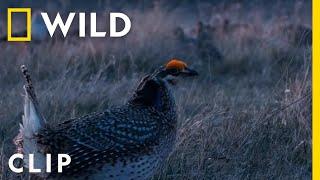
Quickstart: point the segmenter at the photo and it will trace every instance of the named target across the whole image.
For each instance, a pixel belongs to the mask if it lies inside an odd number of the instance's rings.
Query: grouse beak
[[[197,71],[194,70],[187,67],[186,67],[182,70],[181,74],[182,74],[186,76],[198,76],[199,75]]]

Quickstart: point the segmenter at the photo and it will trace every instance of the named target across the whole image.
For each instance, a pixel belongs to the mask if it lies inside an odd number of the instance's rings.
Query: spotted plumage
[[[27,81],[26,90],[25,109],[23,121],[16,143],[19,151],[24,154],[37,152],[38,156],[38,166],[43,169],[43,159],[42,155],[49,153],[55,158],[52,161],[52,173],[42,173],[39,177],[57,179],[61,178],[102,179],[147,179],[151,177],[169,154],[174,144],[176,132],[177,115],[174,100],[168,87],[171,81],[166,79],[170,76],[175,77],[181,75],[197,75],[195,71],[188,69],[185,63],[175,60],[176,62],[170,61],[170,68],[161,67],[153,73],[142,79],[136,90],[126,104],[120,107],[108,109],[100,113],[94,113],[81,117],[68,120],[61,123],[53,127],[46,126],[43,116],[39,113],[38,108],[33,108],[37,110],[32,112],[33,106],[37,107],[34,91],[30,80]],[[71,158],[71,164],[64,168],[62,173],[57,173],[57,162],[56,155],[60,153],[68,154]],[[29,128],[30,123],[40,124],[35,128]],[[24,73],[28,72],[24,67]]]

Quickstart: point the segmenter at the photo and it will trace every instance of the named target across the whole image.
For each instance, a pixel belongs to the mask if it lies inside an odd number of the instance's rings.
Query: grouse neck
[[[140,106],[144,106],[153,107],[160,112],[167,116],[171,118],[176,118],[176,113],[175,102],[166,82],[153,76],[148,75],[150,76],[145,77],[139,84],[132,97],[130,98],[129,103],[130,104],[135,106],[139,105]]]

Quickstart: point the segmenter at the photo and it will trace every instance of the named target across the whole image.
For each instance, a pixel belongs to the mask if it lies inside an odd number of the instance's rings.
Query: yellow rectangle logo
[[[7,37],[8,41],[20,42],[23,41],[31,41],[31,8],[8,8],[7,11]],[[26,13],[27,17],[27,26],[26,30],[27,32],[27,36],[25,37],[12,37],[12,14],[14,13]]]

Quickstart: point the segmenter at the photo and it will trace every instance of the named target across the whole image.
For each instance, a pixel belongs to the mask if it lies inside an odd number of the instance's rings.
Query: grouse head
[[[159,110],[164,111],[171,108],[170,107],[173,103],[173,99],[168,88],[169,84],[173,85],[177,85],[177,78],[180,77],[182,78],[196,76],[199,74],[195,71],[188,67],[186,63],[180,60],[176,59],[172,59],[167,63],[159,68],[154,72],[150,74],[143,78],[129,102],[132,104],[137,104],[156,107]]]
[[[173,59],[163,66],[160,67],[158,71],[155,72],[154,77],[159,80],[159,79],[169,83],[170,84],[174,85],[177,83],[177,79],[180,77],[184,78],[185,77],[197,76],[199,74],[196,71],[188,67],[188,65],[184,62],[180,60],[176,59]]]

